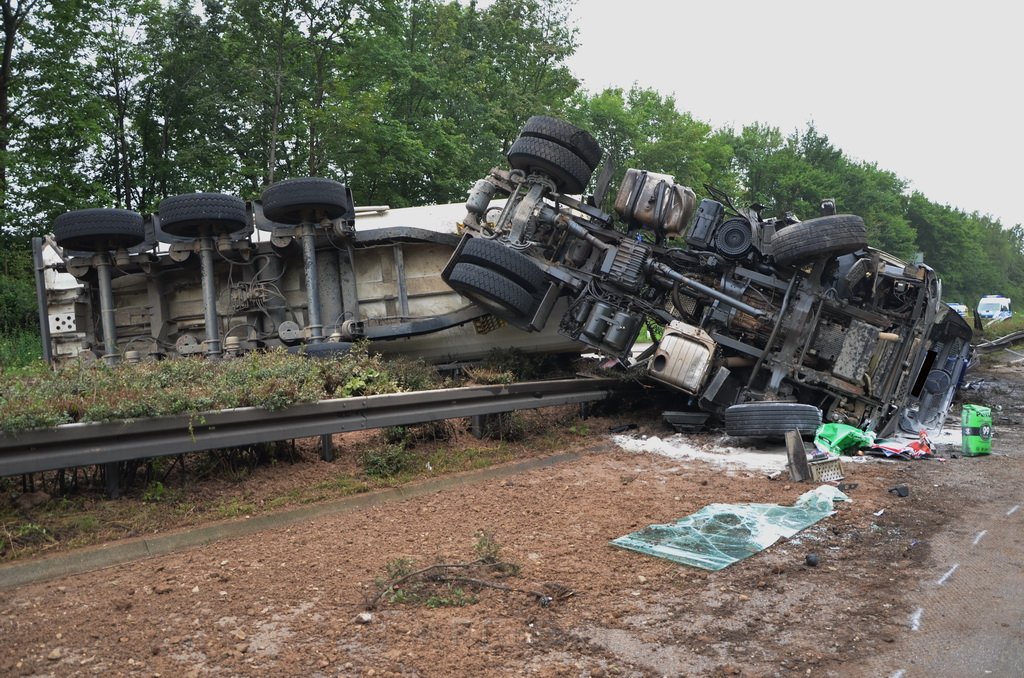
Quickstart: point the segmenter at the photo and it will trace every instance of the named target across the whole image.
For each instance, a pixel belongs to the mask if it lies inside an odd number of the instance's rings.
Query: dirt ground
[[[858,483],[836,513],[793,537],[718,572],[708,572],[614,547],[608,541],[651,524],[671,522],[714,502],[764,502],[788,504],[813,487],[753,470],[727,470],[714,465],[619,449],[606,431],[617,418],[591,420],[592,435],[578,437],[577,460],[379,505],[82,574],[0,590],[0,675],[262,676],[799,676],[921,675],[901,663],[923,584],[945,568],[932,551],[936,540],[955,529],[962,515],[988,502],[1001,508],[1024,471],[1022,440],[1024,371],[1005,366],[972,373],[962,400],[995,407],[994,455],[964,459],[956,448],[940,450],[946,461],[847,462],[845,482]],[[377,582],[402,559],[417,567],[474,560],[482,531],[494,537],[502,560],[518,565],[518,574],[486,579],[502,587],[446,589],[429,604],[384,600],[372,611],[366,605],[378,592]],[[329,475],[332,464],[312,461],[256,474],[249,482],[286,483]],[[657,418],[629,420],[639,426],[629,436],[673,436]],[[687,438],[697,448],[720,442],[720,434],[706,433]],[[899,483],[910,488],[907,498],[888,491]],[[533,592],[553,594],[547,606]]]

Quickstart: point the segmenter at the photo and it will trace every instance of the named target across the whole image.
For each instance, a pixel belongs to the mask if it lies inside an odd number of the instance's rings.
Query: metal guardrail
[[[329,400],[272,411],[256,408],[243,408],[210,412],[199,415],[180,415],[119,422],[66,424],[48,429],[0,436],[0,477],[82,466],[117,462],[370,429],[600,400],[607,398],[617,381],[613,379],[582,379],[524,382],[506,385],[479,386]]]
[[[975,350],[984,353],[1011,346],[1024,340],[1024,331],[1017,331],[989,341],[981,343],[975,346]]]

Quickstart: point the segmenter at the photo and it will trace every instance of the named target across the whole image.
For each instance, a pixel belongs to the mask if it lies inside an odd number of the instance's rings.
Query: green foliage
[[[349,353],[321,362],[325,381],[325,392],[331,397],[349,397],[398,392],[402,390],[383,357],[378,354],[370,354],[368,341],[354,343]]]
[[[474,552],[478,559],[484,562],[498,562],[501,548],[500,544],[497,542],[493,533],[485,530],[478,530],[474,535]]]
[[[27,275],[20,277],[12,275],[0,275],[0,335],[6,334],[21,330],[36,329],[38,321],[38,308],[33,279]]]
[[[246,515],[250,515],[256,511],[256,506],[251,503],[242,500],[238,498],[232,498],[221,503],[217,510],[218,514],[222,517],[227,518],[233,518]]]
[[[327,398],[400,392],[399,377],[389,372],[390,364],[361,346],[347,355],[324,361],[311,360],[291,354],[282,349],[251,353],[242,357],[213,363],[198,357],[112,366],[99,363],[72,362],[53,372],[42,362],[32,364],[0,381],[0,431],[11,432],[81,421],[104,421],[181,414],[199,415],[203,412],[240,407],[260,407],[271,411]]]
[[[442,607],[461,607],[474,604],[479,601],[476,596],[466,592],[463,588],[455,586],[449,586],[446,593],[442,594],[436,593],[426,598],[424,605],[429,608],[434,609]]]
[[[386,576],[374,579],[379,595],[369,604],[373,608],[380,599],[394,603],[421,604],[429,608],[458,607],[474,604],[479,601],[475,594],[467,589],[479,590],[488,587],[511,591],[522,591],[504,584],[495,584],[487,580],[496,577],[513,577],[520,574],[520,568],[516,563],[504,562],[499,559],[501,548],[490,531],[478,530],[474,535],[474,551],[477,558],[470,562],[445,563],[439,562],[421,569],[414,569],[412,561],[404,558],[391,560],[385,564]]]
[[[161,502],[167,495],[167,488],[159,481],[153,481],[144,490],[141,498],[143,502]]]
[[[411,469],[414,461],[414,454],[403,444],[385,444],[366,449],[361,456],[362,467],[367,476],[382,479],[389,479]]]
[[[34,365],[41,364],[41,338],[36,329],[22,329],[5,332],[0,332],[0,375],[30,368]]]
[[[812,124],[791,134],[754,121],[737,130],[715,129],[686,112],[686,101],[640,86],[586,93],[566,65],[577,46],[572,4],[559,0],[496,0],[492,2],[361,0],[338,4],[299,0],[228,0],[198,4],[189,0],[101,0],[94,2],[24,3],[12,44],[12,73],[2,84],[10,105],[0,143],[0,366],[23,365],[31,361],[18,334],[36,326],[34,290],[27,251],[28,236],[50,232],[55,216],[73,208],[117,206],[152,212],[163,197],[196,190],[228,192],[255,199],[265,185],[287,177],[326,176],[348,182],[360,204],[416,205],[457,200],[489,168],[500,163],[523,122],[532,114],[561,115],[591,131],[619,166],[604,206],[606,210],[626,167],[669,173],[704,197],[704,185],[720,188],[741,204],[762,203],[768,216],[816,217],[821,198],[835,198],[840,211],[865,217],[871,245],[908,259],[920,251],[942,277],[948,294],[969,301],[989,292],[1024,295],[1024,232],[985,215],[969,214],[907,191],[908,181],[871,163],[851,160]],[[388,371],[367,362],[333,378],[329,396],[363,395],[423,387],[425,373]],[[282,375],[250,400],[273,410],[309,395],[302,384]],[[205,392],[177,395],[180,410],[200,409],[218,398]],[[227,379],[238,386],[258,377],[240,372]]]

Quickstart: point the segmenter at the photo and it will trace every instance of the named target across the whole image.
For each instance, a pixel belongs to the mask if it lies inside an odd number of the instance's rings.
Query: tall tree
[[[13,115],[11,104],[11,98],[14,76],[14,65],[15,51],[27,19],[36,4],[36,0],[0,0],[0,10],[2,10],[2,57],[0,57],[0,215],[4,214],[6,204],[7,180],[7,163]]]

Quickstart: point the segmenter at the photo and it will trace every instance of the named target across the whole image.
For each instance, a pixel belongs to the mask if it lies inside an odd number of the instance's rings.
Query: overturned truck
[[[279,345],[310,354],[344,351],[353,340],[369,339],[375,352],[412,354],[437,363],[479,359],[498,346],[541,352],[597,352],[637,369],[680,395],[667,400],[665,409],[714,416],[734,435],[779,435],[795,428],[811,433],[822,420],[848,423],[888,435],[940,429],[969,359],[971,330],[964,320],[941,301],[941,282],[929,266],[908,263],[867,246],[865,223],[858,216],[838,214],[827,200],[818,218],[763,217],[759,207],[738,207],[716,190],[704,201],[666,174],[627,169],[608,213],[601,210],[614,168],[606,161],[591,195],[584,195],[602,160],[602,150],[590,134],[559,119],[534,115],[507,152],[509,168],[496,168],[474,185],[465,204],[395,210],[355,206],[347,186],[324,178],[300,178],[274,183],[254,202],[212,192],[168,197],[151,216],[114,208],[78,210],[57,217],[52,235],[34,242],[45,358],[49,360],[148,360],[193,355],[215,360]],[[637,357],[633,346],[645,328],[656,341]]]
[[[823,201],[821,216],[802,221],[791,215],[765,219],[759,207],[738,207],[717,191],[697,204],[694,192],[667,175],[628,168],[614,199],[612,215],[600,210],[610,174],[606,165],[593,196],[579,198],[600,163],[601,148],[590,134],[561,120],[535,115],[527,123],[507,154],[510,169],[496,168],[474,185],[466,205],[465,235],[441,275],[451,287],[528,334],[557,325],[560,333],[604,354],[630,362],[632,346],[645,325],[659,338],[638,360],[648,377],[686,394],[669,409],[693,409],[718,416],[730,435],[780,435],[793,428],[810,433],[824,420],[851,424],[885,435],[939,430],[971,356],[971,328],[941,300],[941,282],[931,267],[906,262],[868,246],[865,224],[860,217],[835,213],[834,201]]]
[[[553,328],[526,338],[447,286],[438,275],[459,242],[455,225],[463,209],[459,205],[396,209],[380,206],[354,206],[348,187],[327,178],[300,178],[275,183],[253,202],[220,193],[194,193],[165,198],[153,215],[118,209],[86,209],[65,213],[54,220],[53,233],[34,242],[45,359],[58,364],[70,360],[134,361],[199,356],[216,361],[254,350],[282,347],[311,354],[343,352],[356,340],[370,340],[376,353],[411,354],[439,364],[478,359],[494,348],[518,345],[531,352],[572,352],[578,346]]]

